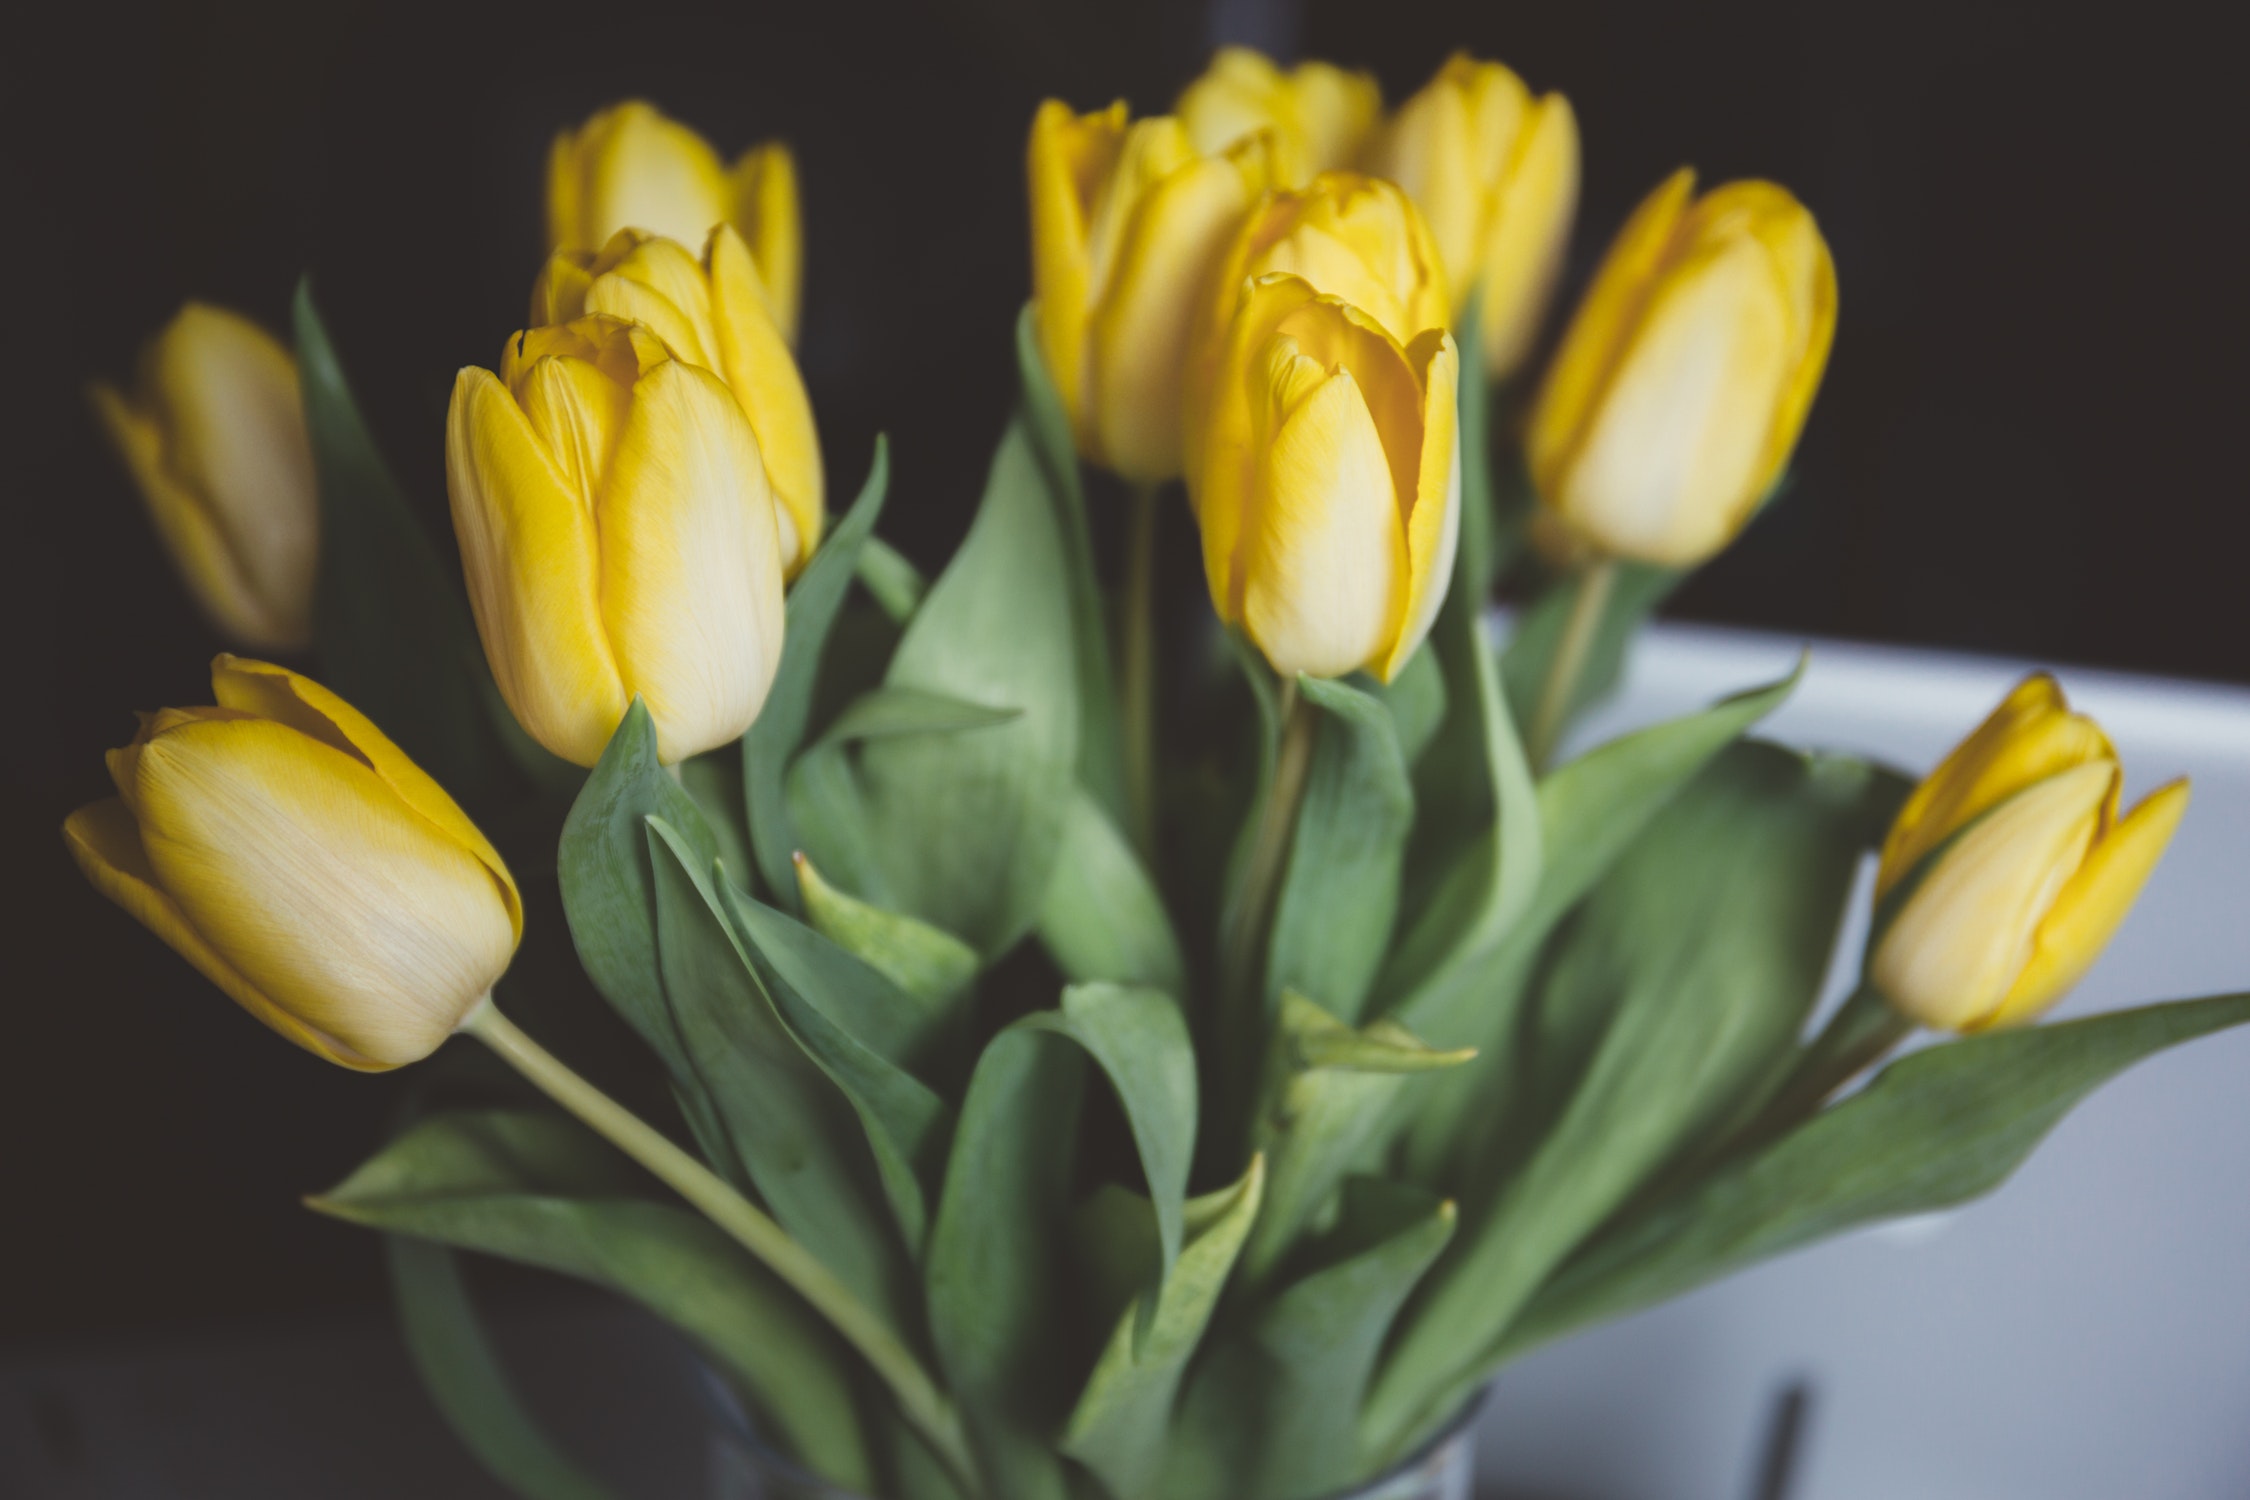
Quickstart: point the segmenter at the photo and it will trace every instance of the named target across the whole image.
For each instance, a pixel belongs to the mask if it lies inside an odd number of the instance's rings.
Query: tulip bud
[[[776,671],[783,637],[783,585],[776,508],[755,437],[733,394],[715,373],[677,358],[647,326],[598,314],[518,334],[506,345],[499,375],[473,366],[459,373],[447,421],[447,467],[452,509],[474,615],[499,689],[523,728],[559,757],[592,767],[635,695],[646,701],[666,764],[733,741],[755,720]]]
[[[1425,331],[1449,325],[1450,305],[1445,271],[1427,225],[1405,191],[1393,183],[1351,172],[1323,173],[1304,188],[1271,193],[1242,222],[1205,284],[1182,390],[1185,451],[1191,473],[1197,465],[1226,332],[1255,279],[1285,272],[1303,279],[1317,292],[1350,304],[1404,346]]]
[[[1579,138],[1574,115],[1565,96],[1555,92],[1536,99],[1511,69],[1456,53],[1421,91],[1403,104],[1372,150],[1371,170],[1402,185],[1427,218],[1453,290],[1453,316],[1460,316],[1473,290],[1483,291],[1478,336],[1486,368],[1497,378],[1511,374],[1522,364],[1538,331],[1568,240],[1579,189]]]
[[[1312,60],[1285,71],[1255,50],[1231,45],[1217,50],[1205,72],[1185,88],[1174,107],[1198,151],[1212,154],[1262,130],[1274,137],[1275,164],[1281,186],[1300,186],[1320,172],[1353,165],[1382,112],[1380,88],[1371,75]]]
[[[522,906],[516,885],[498,854],[446,793],[359,712],[319,684],[280,667],[221,654],[212,665],[216,705],[145,714],[134,743],[107,756],[119,796],[82,807],[65,821],[65,839],[82,871],[99,890],[145,924],[253,1015],[305,1049],[346,1067],[373,1072],[417,1061],[441,1045],[505,972],[522,934]]]
[[[1271,179],[1270,153],[1261,135],[1214,156],[1197,153],[1178,119],[1160,116],[1129,123],[1125,104],[1079,117],[1060,101],[1047,100],[1035,115],[1026,156],[1031,215],[1035,323],[1045,359],[1084,456],[1145,484],[1181,473],[1180,383],[1199,296],[1224,245]]]
[[[632,228],[692,246],[703,244],[715,224],[730,223],[740,234],[756,264],[762,295],[785,340],[794,345],[798,328],[802,264],[801,216],[793,156],[785,145],[773,141],[753,146],[727,167],[704,137],[637,99],[595,113],[577,131],[559,131],[550,150],[547,211],[551,249],[597,252],[621,229]]]
[[[1528,464],[1541,498],[1571,531],[1606,555],[1674,568],[1695,566],[1728,544],[1776,482],[1797,439],[1825,365],[1836,317],[1833,261],[1811,215],[1783,188],[1757,180],[1729,183],[1691,202],[1694,174],[1683,168],[1646,199],[1620,232],[1562,341],[1531,415],[1526,440]]]
[[[302,649],[312,642],[312,601],[318,549],[318,503],[315,476],[294,359],[278,341],[239,314],[191,301],[143,348],[135,390],[128,394],[98,381],[89,388],[94,407],[142,493],[163,545],[206,616],[229,639],[264,649]]]
[[[2083,976],[2122,922],[2172,837],[2190,798],[2185,779],[2163,786],[2119,819],[2121,772],[2113,747],[2096,723],[2069,711],[2055,679],[2041,673],[2027,679],[1911,794],[1883,845],[1877,885],[1878,926],[1868,978],[1895,1007],[1926,1026],[1966,1032],[2028,1022],[2049,1008]]]
[[[1210,590],[1220,620],[1243,629],[1279,673],[1335,677],[1361,668],[1389,682],[1417,648],[1444,600],[1458,538],[1460,474],[1456,442],[1457,349],[1444,328],[1426,329],[1404,344],[1372,318],[1296,276],[1277,273],[1253,283],[1231,325],[1219,363],[1203,465],[1191,478]]]
[[[755,436],[776,501],[784,576],[793,578],[813,555],[825,521],[824,474],[812,412],[795,359],[767,309],[754,260],[733,226],[720,223],[709,232],[700,264],[682,244],[635,229],[620,230],[598,254],[572,250],[555,251],[533,289],[531,319],[534,325],[561,324],[594,312],[645,324],[661,338],[675,357],[720,375],[733,393]]]

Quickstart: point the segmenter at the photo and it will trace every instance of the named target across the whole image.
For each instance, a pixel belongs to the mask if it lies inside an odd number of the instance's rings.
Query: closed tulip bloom
[[[1577,203],[1580,177],[1579,135],[1571,106],[1559,92],[1535,98],[1517,75],[1503,65],[1456,53],[1423,89],[1402,105],[1371,151],[1371,170],[1402,185],[1424,213],[1446,268],[1458,318],[1473,291],[1482,291],[1478,339],[1486,368],[1497,378],[1520,367],[1535,338],[1565,251]]]
[[[452,511],[474,614],[497,684],[520,724],[551,752],[583,766],[593,766],[635,695],[646,701],[666,764],[730,742],[746,731],[762,706],[778,662],[783,636],[783,585],[776,508],[755,437],[734,396],[717,374],[675,356],[647,326],[598,314],[528,331],[508,341],[499,373],[471,367],[459,373],[448,416],[447,465]]]
[[[191,301],[142,350],[136,384],[130,393],[101,382],[89,388],[95,409],[141,491],[164,547],[204,613],[221,633],[240,644],[279,651],[309,646],[318,544],[317,487],[294,359],[282,345],[254,323],[230,311]]]
[[[1286,71],[1255,50],[1232,45],[1217,50],[1205,72],[1184,89],[1174,108],[1198,150],[1212,154],[1262,130],[1273,136],[1277,172],[1284,186],[1300,186],[1320,172],[1353,165],[1380,119],[1381,88],[1368,73],[1347,71],[1325,62],[1308,61]]]
[[[749,148],[729,166],[700,134],[636,99],[596,113],[577,129],[558,132],[550,151],[547,207],[550,249],[600,252],[620,229],[634,228],[691,246],[703,245],[714,224],[731,224],[741,236],[756,264],[760,289],[785,340],[794,345],[798,328],[802,270],[802,221],[793,155],[785,145],[772,141]]]
[[[1222,622],[1242,628],[1280,674],[1332,677],[1363,669],[1389,682],[1418,647],[1442,603],[1458,538],[1460,481],[1456,439],[1457,349],[1444,328],[1428,328],[1403,344],[1376,320],[1293,275],[1276,274],[1254,282],[1226,336],[1203,466],[1191,478],[1212,599]]]
[[[733,393],[757,440],[775,499],[785,577],[795,577],[817,548],[825,518],[824,474],[812,410],[797,364],[765,304],[756,264],[733,226],[721,223],[707,234],[701,261],[678,242],[635,229],[620,230],[598,254],[572,250],[555,251],[533,289],[531,319],[535,325],[561,324],[594,312],[643,323],[658,334],[674,356],[720,375]]]
[[[2091,967],[2131,908],[2183,816],[2190,794],[2185,779],[2166,784],[2120,818],[2121,770],[2114,750],[2098,724],[2070,711],[2053,677],[2031,676],[1916,789],[1898,816],[1882,851],[1877,890],[1883,920],[1868,978],[1894,1006],[1924,1026],[1974,1032],[2033,1020],[2060,999]]]
[[[134,742],[107,757],[118,796],[78,809],[65,823],[65,838],[82,871],[102,892],[143,922],[253,1015],[305,1049],[346,1067],[373,1072],[417,1061],[438,1047],[503,974],[521,937],[522,907],[516,885],[497,853],[446,793],[355,709],[317,683],[278,666],[221,655],[212,667],[216,705],[148,713]]]
[[[1404,346],[1426,331],[1448,327],[1451,307],[1446,273],[1429,228],[1410,198],[1397,184],[1353,172],[1323,173],[1304,188],[1270,193],[1242,222],[1206,282],[1191,343],[1192,355],[1181,390],[1187,456],[1191,471],[1197,462],[1202,431],[1213,408],[1212,393],[1227,329],[1257,278],[1284,273],[1300,277],[1320,293],[1350,304]]]
[[[1035,115],[1027,150],[1035,324],[1044,357],[1070,419],[1082,455],[1144,484],[1181,473],[1180,384],[1199,297],[1224,246],[1272,177],[1266,139],[1258,136],[1213,156],[1197,152],[1180,120],[1165,115],[1131,122],[1122,101],[1100,112],[1077,116],[1061,101],[1047,100]]]
[[[1578,538],[1608,556],[1671,567],[1693,567],[1723,548],[1746,523],[1779,476],[1796,442],[1826,363],[1836,317],[1836,283],[1830,253],[1810,213],[1782,187],[1742,180],[1695,198],[1693,173],[1683,168],[1646,199],[1620,232],[1562,341],[1531,415],[1526,441],[1528,462],[1541,499]]]

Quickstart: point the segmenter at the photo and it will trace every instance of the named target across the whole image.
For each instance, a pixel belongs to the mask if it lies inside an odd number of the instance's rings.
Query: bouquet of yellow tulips
[[[2184,1001],[2036,1027],[2123,921],[2188,803],[2181,783],[2123,811],[2115,751],[2044,675],[2028,679],[1926,779],[1752,737],[1790,679],[1563,758],[1573,718],[1612,681],[1635,624],[1779,491],[1832,341],[1837,280],[1814,217],[1774,183],[1664,181],[1620,229],[1546,359],[1536,358],[1575,214],[1580,154],[1571,107],[1496,64],[1458,57],[1391,113],[1366,75],[1225,51],[1165,116],[1042,105],[1028,131],[1031,298],[1014,333],[1022,389],[965,540],[932,579],[877,536],[891,471],[880,443],[852,502],[831,513],[814,413],[794,357],[802,269],[792,157],[769,144],[729,164],[689,128],[630,102],[557,136],[548,170],[550,255],[494,367],[461,371],[443,434],[458,571],[419,525],[365,428],[308,290],[299,289],[293,351],[230,312],[192,305],[151,344],[136,385],[93,395],[186,580],[230,638],[315,671],[221,655],[208,706],[157,710],[108,762],[118,793],[71,816],[65,839],[89,879],[274,1031],[347,1069],[403,1068],[467,1034],[527,1084],[428,1087],[397,1135],[311,1207],[385,1232],[409,1337],[435,1395],[491,1468],[529,1497],[604,1494],[514,1401],[451,1258],[475,1250],[588,1279],[676,1325],[789,1461],[848,1493],[918,1500],[1313,1500],[1397,1471],[1524,1350],[1855,1224],[1955,1203],[1995,1187],[2075,1101],[2138,1057],[2250,1017],[2250,995]],[[507,976],[521,944],[563,942],[641,1047],[560,1058],[514,1020],[543,1013]],[[1860,985],[1839,1011],[1814,1011],[1865,858],[1880,865]],[[1210,610],[1159,611],[1158,560],[1192,525]],[[1485,608],[1499,590],[1519,603],[1498,645]],[[1950,1035],[1883,1062],[1917,1025]]]

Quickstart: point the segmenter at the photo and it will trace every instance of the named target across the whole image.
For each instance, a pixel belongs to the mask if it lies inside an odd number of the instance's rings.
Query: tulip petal
[[[1269,376],[1276,423],[1268,448],[1258,507],[1244,540],[1242,617],[1249,634],[1279,673],[1335,677],[1369,664],[1394,637],[1406,572],[1404,537],[1390,463],[1374,419],[1349,369],[1327,370],[1282,338],[1274,343]]]
[[[1567,249],[1580,189],[1580,140],[1575,116],[1565,96],[1550,93],[1539,100],[1517,141],[1514,158],[1495,197],[1476,278],[1482,289],[1480,343],[1486,370],[1497,379],[1515,372],[1532,350]],[[1466,289],[1456,286],[1457,298],[1466,296]]]
[[[199,934],[161,886],[149,864],[134,817],[121,799],[109,798],[77,809],[64,825],[65,840],[79,868],[96,889],[153,932],[253,1016],[298,1045],[330,1061],[360,1071],[379,1071],[391,1066],[365,1056],[282,1010],[242,976]]]
[[[457,379],[447,425],[447,470],[452,512],[473,611],[498,686],[520,723],[544,746],[579,765],[593,766],[630,702],[600,612],[600,565],[595,520],[585,495],[556,464],[505,387],[489,372],[471,367]]]
[[[1376,174],[1399,184],[1421,209],[1448,274],[1457,301],[1465,297],[1473,278],[1489,205],[1489,185],[1497,173],[1488,175],[1479,147],[1480,126],[1504,131],[1517,122],[1504,122],[1502,109],[1474,109],[1470,92],[1449,63],[1436,79],[1402,105],[1387,130],[1373,164]]]
[[[771,683],[783,639],[783,591],[776,509],[755,437],[725,383],[695,366],[668,362],[642,377],[600,505],[602,608],[628,689],[645,700],[656,727],[661,758],[668,764],[737,739],[756,717]]]
[[[728,219],[735,194],[715,151],[699,134],[637,100],[616,107],[581,134],[580,165],[583,197],[580,227],[588,237],[582,248],[597,248],[619,229],[632,227],[687,244],[700,244],[713,225]]]
[[[2175,833],[2189,802],[2189,785],[2184,779],[2170,783],[2148,796],[2105,837],[2098,840],[2089,856],[2055,900],[2036,936],[2032,956],[1997,1012],[1982,1025],[1992,1027],[2021,1024],[2041,1014],[2079,982],[2122,924]]]
[[[1302,278],[1277,274],[1244,286],[1241,307],[1226,326],[1205,412],[1189,414],[1189,429],[1201,427],[1200,458],[1189,474],[1190,499],[1197,514],[1210,593],[1221,622],[1230,625],[1241,622],[1240,549],[1247,519],[1260,491],[1261,435],[1270,430],[1263,415],[1269,390],[1266,350],[1281,322],[1318,295]]]
[[[824,471],[813,412],[796,362],[781,328],[769,314],[757,267],[746,244],[732,228],[723,226],[713,231],[708,250],[710,298],[718,361],[716,371],[724,378],[752,427],[780,513],[784,576],[794,578],[818,546],[825,519]]]
[[[718,364],[707,277],[692,253],[678,241],[644,236],[595,276],[586,296],[586,310],[644,323],[680,358],[716,371]]]
[[[1093,440],[1086,400],[1087,330],[1096,295],[1089,223],[1096,195],[1114,167],[1126,131],[1127,109],[1122,100],[1097,113],[1078,117],[1062,101],[1049,99],[1035,113],[1026,155],[1031,227],[1034,316],[1049,374],[1067,412],[1071,414],[1082,449]]]
[[[1399,628],[1377,675],[1385,682],[1393,680],[1422,642],[1443,604],[1452,577],[1461,524],[1461,457],[1458,440],[1458,351],[1449,333],[1432,329],[1417,337],[1406,356],[1416,369],[1424,397],[1417,419],[1421,437],[1411,508],[1405,520],[1407,555],[1407,594]]]
[[[2094,762],[2072,768],[2015,794],[1961,833],[1927,872],[1878,942],[1869,971],[1874,985],[1898,1007],[1927,1026],[1960,1031],[1988,1024],[2032,961],[2036,937],[2059,895],[2086,860],[2118,774],[2113,762]]]
[[[354,756],[369,767],[409,807],[486,866],[499,888],[518,940],[524,923],[520,892],[499,853],[450,795],[356,708],[318,682],[280,666],[221,653],[212,665],[214,695],[222,707],[280,723]]]
[[[779,142],[766,142],[743,152],[729,173],[735,193],[734,224],[739,228],[757,267],[768,310],[786,342],[794,346],[797,340],[802,280],[802,221],[795,161],[789,147]]]

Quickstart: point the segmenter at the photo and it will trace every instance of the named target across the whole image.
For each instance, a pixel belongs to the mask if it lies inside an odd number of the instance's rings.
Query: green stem
[[[936,1451],[963,1478],[974,1474],[958,1413],[915,1358],[862,1302],[822,1263],[765,1214],[694,1157],[574,1072],[501,1014],[488,995],[459,1028],[485,1044],[536,1087],[683,1196],[823,1315],[888,1385],[907,1417]]]
[[[1545,771],[1567,724],[1579,682],[1615,584],[1618,564],[1604,557],[1589,565],[1575,580],[1571,610],[1544,683],[1528,737],[1527,749],[1534,772]]]
[[[1154,861],[1154,789],[1155,573],[1156,539],[1160,506],[1158,485],[1146,483],[1134,486],[1122,624],[1121,701],[1123,761],[1131,836],[1144,861]]]
[[[1227,1003],[1254,1010],[1262,1008],[1262,997],[1249,993],[1260,978],[1259,950],[1264,942],[1305,787],[1317,723],[1317,710],[1299,694],[1295,678],[1284,678],[1280,690],[1281,736],[1273,780],[1261,809],[1245,873],[1243,889],[1222,942],[1222,993]]]
[[[1775,1128],[1788,1128],[1818,1108],[1835,1091],[1877,1062],[1912,1031],[1913,1024],[1890,1005],[1874,987],[1864,981],[1810,1043],[1749,1136],[1755,1138]]]

